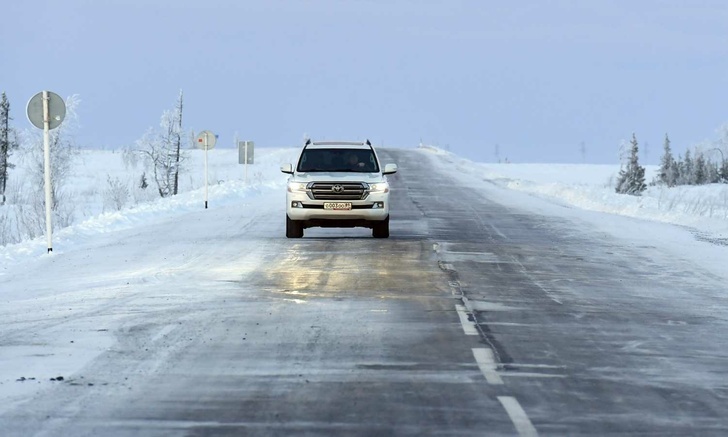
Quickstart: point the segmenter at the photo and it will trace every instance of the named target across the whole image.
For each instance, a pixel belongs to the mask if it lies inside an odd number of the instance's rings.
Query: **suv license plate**
[[[352,204],[350,203],[338,202],[327,202],[323,204],[325,210],[351,210],[352,208]]]

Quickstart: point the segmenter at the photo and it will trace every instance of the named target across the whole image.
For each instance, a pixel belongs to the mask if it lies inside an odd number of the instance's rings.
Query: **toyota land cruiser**
[[[282,172],[291,175],[288,179],[286,201],[286,238],[303,238],[304,229],[312,227],[363,227],[372,229],[372,235],[376,238],[389,238],[389,186],[386,175],[396,173],[398,167],[394,164],[387,164],[382,169],[377,155],[370,142],[313,142],[307,140],[301,152],[295,169],[290,163],[281,167]]]

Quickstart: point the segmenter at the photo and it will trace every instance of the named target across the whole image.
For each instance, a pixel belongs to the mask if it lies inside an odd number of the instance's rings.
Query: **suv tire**
[[[372,236],[375,238],[389,238],[389,215],[387,218],[381,222],[375,223],[372,229]]]
[[[286,238],[302,238],[304,233],[303,230],[303,225],[299,221],[291,220],[286,214]]]

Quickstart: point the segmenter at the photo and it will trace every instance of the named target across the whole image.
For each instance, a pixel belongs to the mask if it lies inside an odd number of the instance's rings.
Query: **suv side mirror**
[[[384,168],[383,175],[393,174],[397,172],[397,168],[398,169],[396,164],[386,164]]]
[[[280,169],[282,173],[291,174],[293,174],[293,168],[292,164],[289,163],[281,166]]]

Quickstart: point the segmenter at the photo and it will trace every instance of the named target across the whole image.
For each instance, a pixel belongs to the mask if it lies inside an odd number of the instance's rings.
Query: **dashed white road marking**
[[[538,433],[525,412],[516,398],[507,396],[499,396],[498,399],[501,403],[512,421],[520,437],[537,437]]]
[[[520,372],[516,373],[510,372],[504,375],[504,376],[516,378],[522,377],[520,378],[565,378],[568,376],[561,374],[540,373],[530,372]]]
[[[466,308],[462,305],[455,305],[459,317],[463,328],[466,335],[479,335],[474,322],[470,321],[468,315]]]
[[[492,350],[485,348],[473,348],[472,350],[476,361],[487,382],[494,385],[502,385],[503,381],[500,376],[496,371],[497,367]]]

